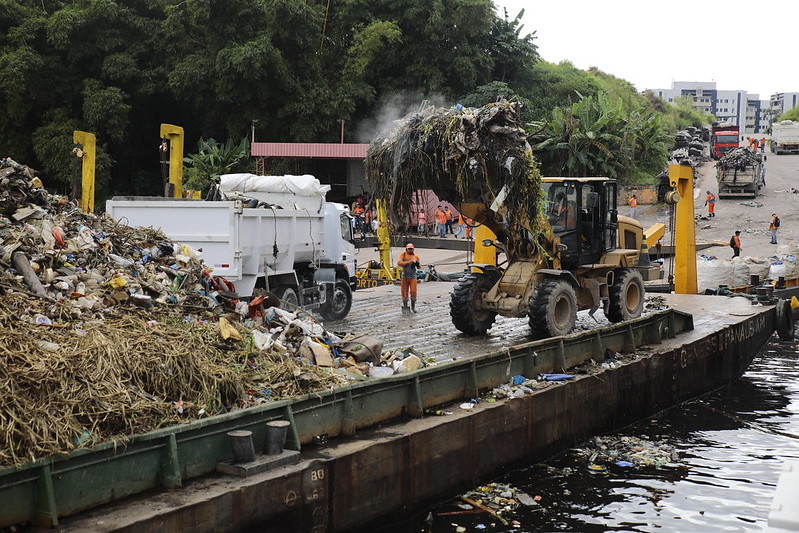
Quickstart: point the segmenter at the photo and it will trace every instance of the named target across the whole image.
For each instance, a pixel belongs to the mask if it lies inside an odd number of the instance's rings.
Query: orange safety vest
[[[637,199],[635,198],[630,198],[629,200],[629,204],[631,208],[636,208],[637,206]]]

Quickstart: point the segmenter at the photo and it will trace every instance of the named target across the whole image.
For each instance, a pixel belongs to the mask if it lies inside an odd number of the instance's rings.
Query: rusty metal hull
[[[522,398],[494,403],[480,402],[470,411],[451,408],[452,415],[405,419],[358,431],[356,436],[334,438],[325,447],[304,446],[301,463],[241,479],[216,476],[186,484],[183,489],[119,504],[62,522],[62,531],[94,529],[121,531],[236,531],[254,528],[259,531],[345,531],[366,527],[388,515],[402,513],[495,475],[506,466],[545,459],[596,434],[611,431],[738,380],[775,329],[775,312],[773,307],[754,307],[721,297],[683,297],[670,295],[670,303],[694,313],[693,329],[672,338],[657,339],[645,350],[646,354],[630,363],[592,375],[581,375],[572,381],[546,387]],[[526,362],[534,359],[537,352],[527,347]],[[511,373],[511,358],[509,351],[507,366]]]

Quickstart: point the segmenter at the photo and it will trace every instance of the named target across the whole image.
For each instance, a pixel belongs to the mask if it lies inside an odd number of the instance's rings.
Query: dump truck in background
[[[355,288],[355,252],[352,236],[351,218],[348,206],[324,201],[329,185],[322,186],[314,176],[257,176],[250,174],[222,175],[219,185],[222,201],[209,201],[155,197],[115,197],[106,203],[106,210],[111,217],[128,225],[159,228],[172,240],[200,251],[207,266],[213,268],[213,274],[233,283],[238,297],[250,297],[256,288],[268,290],[288,304],[315,310],[326,320],[340,320],[348,314],[352,303],[352,292]]]
[[[772,124],[771,147],[771,151],[778,155],[786,153],[799,153],[799,122],[788,120],[783,121]]]
[[[711,154],[714,159],[719,159],[725,154],[739,147],[739,126],[725,122],[712,125],[710,137],[711,149]]]
[[[716,164],[717,171],[718,195],[719,199],[732,198],[756,198],[760,190],[764,185],[764,170],[762,164],[762,154],[753,152],[750,148],[737,148],[721,157]]]

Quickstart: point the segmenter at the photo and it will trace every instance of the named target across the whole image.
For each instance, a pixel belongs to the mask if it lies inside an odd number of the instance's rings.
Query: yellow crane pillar
[[[161,139],[169,140],[170,144],[169,169],[169,182],[173,187],[172,196],[176,198],[182,197],[183,193],[182,187],[183,183],[183,163],[184,141],[184,131],[182,127],[170,124],[162,123],[160,127],[160,133]]]
[[[81,145],[82,153],[81,157],[82,165],[81,200],[80,204],[83,212],[90,213],[94,213],[95,191],[96,153],[96,138],[94,134],[87,132],[75,130],[73,134],[73,143]]]
[[[390,250],[391,246],[391,242],[390,233],[388,225],[388,216],[385,201],[377,198],[376,202],[378,226],[377,233],[378,244],[377,248],[379,255],[382,271],[382,275],[388,280],[396,281],[398,277],[394,275],[394,269],[392,263]]]
[[[674,164],[669,166],[669,179],[671,186],[675,188],[679,198],[676,205],[674,267],[675,277],[675,294],[697,294],[698,289],[697,280],[696,253],[695,224],[694,218],[693,173],[691,165],[682,165]]]

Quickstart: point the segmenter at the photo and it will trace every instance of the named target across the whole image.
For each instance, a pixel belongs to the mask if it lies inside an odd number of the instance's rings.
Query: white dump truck
[[[776,154],[791,153],[799,153],[799,122],[788,120],[785,120],[772,124],[771,151]]]
[[[351,215],[347,206],[326,201],[325,196],[329,188],[312,176],[258,176],[250,174],[222,175],[219,186],[221,201],[212,201],[150,197],[116,197],[106,202],[106,210],[115,220],[129,225],[159,228],[171,239],[201,252],[206,265],[213,268],[213,274],[234,283],[236,293],[241,297],[249,297],[257,287],[269,290],[286,302],[316,311],[327,320],[343,319],[351,309],[352,293],[355,288],[355,250],[352,237]]]

